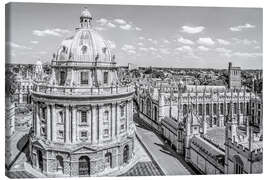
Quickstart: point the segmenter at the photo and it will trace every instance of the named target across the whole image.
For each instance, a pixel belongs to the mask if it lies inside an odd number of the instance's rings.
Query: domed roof
[[[91,25],[87,26],[82,25],[81,28],[77,28],[75,35],[70,37],[63,40],[58,49],[56,55],[55,60],[60,61],[76,61],[97,62],[113,62],[114,58],[115,57],[111,55],[111,53],[108,41],[103,40],[103,39],[94,29]],[[90,17],[91,15],[87,9],[84,9],[83,13],[82,11],[82,16]]]
[[[92,15],[91,14],[88,10],[89,9],[85,7],[81,14],[81,18],[88,18],[92,19]]]

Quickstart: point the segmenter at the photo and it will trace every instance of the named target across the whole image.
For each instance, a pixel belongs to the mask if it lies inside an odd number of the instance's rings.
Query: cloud
[[[102,31],[107,30],[103,27],[95,27],[95,30]]]
[[[142,29],[138,27],[135,27],[135,30],[140,31],[142,31]]]
[[[139,40],[144,40],[145,38],[141,36],[140,35]]]
[[[236,52],[231,55],[241,57],[248,58],[258,57],[262,56],[262,53],[250,53],[240,52]]]
[[[153,47],[150,47],[149,50],[151,51],[155,51],[155,52],[159,50]]]
[[[110,22],[106,25],[111,28],[115,28],[116,26],[116,25]]]
[[[230,43],[230,42],[223,39],[217,39],[218,43],[220,43],[222,45],[229,45]]]
[[[7,46],[8,45],[12,48],[23,49],[27,50],[31,50],[33,48],[25,46],[17,44],[18,43],[11,42],[7,42]]]
[[[222,48],[216,48],[216,51],[220,53],[231,53],[232,51],[230,49]]]
[[[145,45],[141,42],[136,43],[140,46],[141,46]]]
[[[182,26],[182,32],[185,32],[190,34],[194,34],[202,32],[205,28],[206,27],[200,26],[195,27],[187,26]]]
[[[215,44],[215,42],[209,37],[205,37],[207,38],[199,38],[197,41],[197,43],[204,45],[211,46]]]
[[[30,41],[30,43],[34,44],[38,44],[40,42],[36,41]]]
[[[163,54],[170,54],[170,51],[166,48],[160,48],[160,52]]]
[[[129,24],[124,24],[126,25],[121,25],[120,28],[124,30],[131,30],[132,26]]]
[[[208,48],[204,46],[200,46],[197,48],[201,51],[209,51],[209,48]]]
[[[49,36],[47,35],[53,36],[57,36],[59,37],[63,35],[64,34],[70,33],[70,31],[66,29],[62,29],[56,28],[55,29],[51,29],[39,30],[33,30],[32,34],[40,37]]]
[[[135,48],[136,49],[133,45],[124,44],[126,45],[123,45],[121,49],[126,52],[132,54],[136,54]]]
[[[149,50],[147,48],[143,47],[139,47],[139,50],[147,52]]]
[[[235,43],[237,43],[247,45],[254,45],[258,43],[256,40],[241,39],[236,38],[232,38]]]
[[[107,19],[103,18],[100,19],[96,21],[96,22],[100,24],[100,25],[104,25],[109,21]]]
[[[170,43],[170,41],[166,39],[165,40],[164,38],[163,43],[168,44]]]
[[[114,19],[115,22],[122,25],[126,24],[126,21],[122,19]]]
[[[176,48],[177,51],[186,52],[191,52],[192,50],[193,49],[189,46],[183,46]]]
[[[244,25],[242,25],[231,27],[229,29],[234,32],[238,32],[243,30],[246,29],[254,28],[257,26],[253,25],[247,23]]]
[[[192,45],[194,44],[194,42],[188,39],[182,38],[184,37],[180,37],[176,40],[179,42],[183,44]]]

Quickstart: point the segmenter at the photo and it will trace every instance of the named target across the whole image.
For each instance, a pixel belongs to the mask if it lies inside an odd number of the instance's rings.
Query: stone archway
[[[59,155],[56,156],[57,164],[57,169],[56,167],[57,173],[62,173],[63,175],[64,171],[64,166],[63,157]]]
[[[108,168],[112,168],[112,154],[109,152],[108,151],[105,155],[105,169]]]
[[[79,172],[79,175],[82,176],[86,176],[90,175],[90,161],[89,157],[85,156],[81,156],[79,159],[79,170],[78,168]]]

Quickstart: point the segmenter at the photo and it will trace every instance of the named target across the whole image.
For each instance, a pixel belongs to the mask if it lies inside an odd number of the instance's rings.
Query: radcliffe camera
[[[189,7],[171,6],[101,5],[33,3],[7,3],[6,12],[5,120],[5,173],[8,178],[32,178],[108,176],[155,176],[211,174],[258,174],[263,172],[263,123],[262,22],[262,8]]]

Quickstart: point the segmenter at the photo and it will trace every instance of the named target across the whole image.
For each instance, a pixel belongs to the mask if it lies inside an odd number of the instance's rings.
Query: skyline
[[[116,62],[122,66],[131,63],[141,66],[164,67],[191,68],[215,68],[222,69],[227,68],[228,62],[232,62],[234,66],[239,66],[243,69],[262,69],[262,8],[221,8],[165,6],[156,6],[94,5],[72,4],[50,4],[28,3],[10,3],[10,35],[6,40],[6,48],[10,48],[10,55],[11,63],[34,63],[39,59],[43,62],[50,62],[53,54],[64,38],[71,36],[79,25],[80,11],[87,6],[93,17],[92,22],[93,26],[104,39],[109,42],[113,53],[116,55]],[[51,11],[47,14],[48,9]]]

